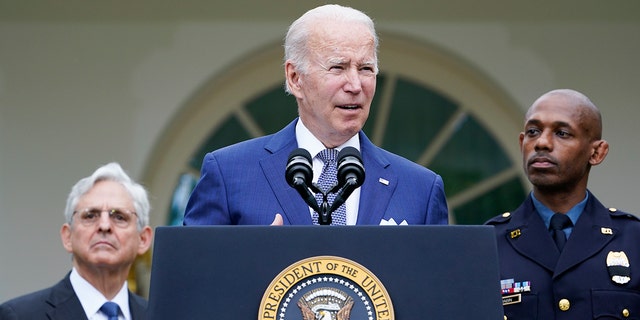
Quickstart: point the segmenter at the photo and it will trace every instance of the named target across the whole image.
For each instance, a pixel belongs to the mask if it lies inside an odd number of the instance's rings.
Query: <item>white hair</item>
[[[374,23],[371,18],[364,13],[354,8],[342,6],[334,4],[329,4],[314,8],[308,11],[291,24],[286,35],[284,45],[284,62],[291,61],[300,73],[306,73],[307,71],[309,62],[308,57],[309,53],[307,44],[312,31],[312,27],[316,21],[320,20],[324,21],[336,21],[361,23],[367,26],[374,40],[374,56],[376,65],[375,68],[377,71],[377,53],[379,40],[375,30]],[[291,93],[289,86],[285,82],[285,92]]]
[[[117,162],[112,162],[97,169],[93,174],[78,181],[72,188],[68,197],[64,214],[67,223],[72,224],[73,219],[73,215],[80,198],[92,189],[95,184],[101,181],[112,181],[120,183],[127,191],[133,199],[134,206],[138,219],[137,227],[140,232],[144,227],[149,225],[149,219],[150,205],[146,189],[141,185],[132,180]]]

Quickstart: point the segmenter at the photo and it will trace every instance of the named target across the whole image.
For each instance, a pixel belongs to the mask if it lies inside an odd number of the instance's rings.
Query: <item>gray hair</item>
[[[306,73],[309,65],[308,57],[309,53],[307,43],[312,32],[311,28],[317,20],[325,21],[337,21],[361,23],[368,27],[374,39],[374,45],[375,69],[377,72],[377,53],[379,40],[375,30],[374,21],[364,13],[354,8],[342,6],[334,4],[329,4],[314,8],[308,11],[291,24],[286,35],[284,45],[284,62],[291,61],[300,73]],[[285,83],[285,92],[291,93],[287,83]]]
[[[118,163],[112,162],[97,169],[93,174],[78,181],[72,188],[68,197],[64,214],[67,223],[71,225],[73,220],[73,215],[80,198],[92,189],[95,184],[101,181],[112,181],[120,183],[127,191],[133,199],[134,206],[138,219],[137,227],[140,232],[144,227],[149,225],[149,219],[150,205],[146,189],[141,185],[132,180],[124,171]]]

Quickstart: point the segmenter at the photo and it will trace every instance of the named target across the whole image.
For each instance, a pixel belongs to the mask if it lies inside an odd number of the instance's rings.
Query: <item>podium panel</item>
[[[370,319],[422,320],[429,319],[486,319],[497,320],[503,318],[495,237],[492,226],[198,226],[183,227],[158,227],[155,232],[149,301],[150,319],[189,319],[244,320],[257,319],[306,320],[293,301],[285,314],[283,309],[258,315],[264,306],[262,299],[275,280],[286,270],[297,263],[318,257],[317,264],[335,259],[344,259],[371,272],[379,281],[391,301],[394,318],[372,315]],[[319,276],[310,267],[307,274],[291,273],[302,280],[306,276]],[[280,281],[280,293],[285,294],[283,288],[294,290]],[[351,320],[367,320],[352,313]]]

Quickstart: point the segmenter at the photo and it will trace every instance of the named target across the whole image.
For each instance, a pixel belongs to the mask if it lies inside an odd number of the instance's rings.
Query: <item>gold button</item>
[[[502,214],[502,217],[506,218],[510,216],[512,214],[510,212],[506,212]]]
[[[504,320],[508,320],[507,316],[505,314],[504,316]]]
[[[623,317],[628,318],[630,314],[629,310],[627,309],[623,309],[622,313]]]
[[[560,310],[562,311],[566,311],[570,309],[570,303],[568,299],[561,299],[558,304]]]

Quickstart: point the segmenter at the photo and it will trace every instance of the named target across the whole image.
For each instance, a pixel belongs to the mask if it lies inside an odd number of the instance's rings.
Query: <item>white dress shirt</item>
[[[72,287],[79,299],[88,319],[91,320],[107,320],[107,316],[99,310],[104,303],[108,301],[103,295],[103,294],[91,285],[88,281],[81,277],[75,268],[73,268],[70,275],[70,280]],[[126,280],[123,286],[115,297],[111,301],[116,303],[119,305],[121,313],[118,318],[121,320],[131,320],[131,317],[128,300],[128,288]]]

